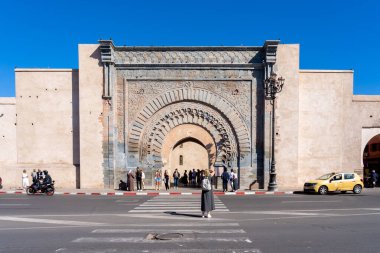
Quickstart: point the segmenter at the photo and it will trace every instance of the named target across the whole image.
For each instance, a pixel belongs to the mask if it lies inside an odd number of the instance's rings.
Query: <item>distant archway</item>
[[[376,173],[380,174],[380,134],[377,134],[370,139],[365,146],[364,149],[362,159],[363,157],[362,163],[363,161],[363,174],[365,178],[369,176],[370,171],[374,170],[377,172]]]
[[[171,174],[177,168],[181,176],[183,176],[185,171],[189,172],[189,171],[194,169],[195,171],[200,170],[204,170],[209,168],[209,153],[203,143],[196,139],[190,137],[185,139],[181,140],[175,144],[169,155],[168,167],[170,168]]]

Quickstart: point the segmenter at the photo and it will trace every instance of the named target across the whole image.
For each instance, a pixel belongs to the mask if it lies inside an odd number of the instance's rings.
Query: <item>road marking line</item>
[[[30,200],[30,198],[24,196],[20,196],[20,198],[6,198],[0,197],[0,200]]]
[[[29,206],[32,204],[0,204],[0,206]]]
[[[175,210],[171,209],[153,210],[137,210],[133,209],[135,210],[130,210],[129,213],[157,213],[172,212],[176,212]],[[193,210],[187,209],[180,209],[182,210],[177,210],[179,211],[183,213],[183,212],[190,213],[201,213],[201,211],[200,210],[196,210],[192,209]],[[230,210],[226,209],[220,210],[221,209],[217,209],[212,212],[227,212]]]
[[[212,241],[221,242],[244,243],[253,243],[248,239],[250,238],[242,237],[219,238],[206,237],[196,238],[183,238],[172,240],[148,240],[144,238],[138,237],[100,237],[102,238],[96,237],[83,237],[75,239],[71,242],[76,243],[129,243],[168,243],[179,242],[183,243],[190,242],[207,242]]]
[[[191,221],[200,222],[198,221],[203,220],[206,222],[210,222],[209,220],[201,219],[201,216],[199,212],[186,212],[185,214],[180,212],[174,212],[174,214],[168,213],[151,213],[139,212],[141,213],[129,214],[124,216],[137,218],[152,219],[159,219],[170,220]],[[217,222],[230,220],[231,219],[217,218],[212,218],[212,222]]]
[[[183,234],[194,233],[209,234],[207,233],[216,234],[238,234],[247,233],[242,229],[213,229],[201,230],[197,229],[193,230],[186,230],[180,229],[178,230],[170,230],[170,233],[181,233]],[[168,229],[163,228],[161,229],[97,229],[92,231],[91,233],[142,233],[157,232],[161,233],[168,232]]]
[[[313,203],[323,203],[327,202],[325,203],[332,202],[343,202],[339,200],[340,201],[282,201],[282,203],[310,203],[308,202]]]
[[[102,225],[105,223],[86,222],[77,221],[59,220],[42,219],[30,218],[15,217],[5,216],[0,216],[0,220],[6,221],[25,222],[40,223],[53,224],[72,225],[88,225],[86,226],[93,225]]]
[[[133,250],[123,249],[122,252],[125,253],[203,253],[206,251],[204,248],[200,249],[190,248],[192,249],[153,249],[155,250],[149,249],[131,249]],[[218,253],[222,252],[227,253],[262,253],[261,250],[257,249],[248,248],[236,249],[237,248],[232,249],[228,249],[224,248],[223,249],[214,247],[213,249],[207,249],[207,253]],[[102,250],[99,249],[95,250],[86,250],[82,249],[78,250],[74,250],[67,248],[61,248],[54,251],[56,252],[71,253],[103,253],[120,252],[120,249],[116,248],[109,248]]]
[[[148,203],[145,203],[140,205],[141,206],[187,206],[190,204],[186,203],[179,203],[165,204],[161,204],[157,203],[157,204]],[[200,207],[201,203],[199,202],[197,203],[191,203],[191,205],[199,205]],[[224,204],[221,204],[215,203],[215,206],[224,206]]]
[[[342,214],[329,214],[310,216],[292,216],[286,217],[288,216],[280,217],[261,218],[247,219],[238,220],[242,222],[247,221],[264,221],[269,220],[296,219],[315,218],[337,218],[342,217],[359,216],[363,216],[380,215],[380,213],[363,213],[361,214],[346,214],[348,215]]]
[[[132,227],[165,227],[216,227],[237,227],[240,225],[237,223],[220,223],[218,220],[216,223],[215,219],[210,220],[197,218],[197,221],[199,221],[199,223],[195,222],[188,222],[168,223],[162,223],[156,224],[158,223],[146,224],[125,224],[125,226]],[[149,217],[149,215],[131,215],[132,217]],[[126,215],[126,216],[130,216],[130,215]]]
[[[171,208],[176,209],[195,209],[199,210],[201,208],[198,206],[139,206],[133,209],[136,210],[158,210]],[[225,207],[219,207],[217,205],[216,209],[228,209]]]

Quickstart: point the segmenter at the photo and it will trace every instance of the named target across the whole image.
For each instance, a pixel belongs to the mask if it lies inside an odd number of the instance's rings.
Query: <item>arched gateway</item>
[[[182,170],[214,168],[218,175],[224,167],[237,170],[241,186],[246,187],[253,181],[260,179],[263,183],[264,165],[264,104],[262,83],[266,75],[275,62],[278,41],[269,42],[263,47],[115,47],[111,41],[101,41],[101,58],[104,74],[103,148],[104,160],[104,181],[106,186],[113,187],[120,179],[124,179],[127,171],[141,167],[145,170],[147,185],[152,184],[154,171],[158,169],[173,171],[177,167]]]

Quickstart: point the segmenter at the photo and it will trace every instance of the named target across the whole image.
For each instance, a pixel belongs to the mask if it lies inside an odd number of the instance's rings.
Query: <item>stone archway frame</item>
[[[169,160],[170,153],[177,144],[178,143],[189,138],[192,138],[198,140],[205,147],[208,152],[209,156],[209,163],[214,163],[216,158],[216,149],[215,145],[214,140],[208,131],[207,131],[202,127],[192,124],[182,124],[175,127],[166,135],[164,140],[162,144],[161,155],[163,164],[168,164]]]
[[[152,157],[156,164],[158,163],[162,163],[162,145],[168,133],[176,127],[185,124],[190,124],[199,126],[209,133],[217,147],[218,153],[216,159],[221,162],[227,165],[227,161],[234,164],[230,164],[236,167],[239,154],[237,139],[230,124],[214,109],[203,104],[192,102],[183,102],[171,104],[163,108],[150,118],[146,124],[141,138],[139,144],[140,149],[139,151],[140,155],[139,160],[144,161],[148,156]]]
[[[191,87],[185,87],[178,89],[170,90],[161,94],[152,100],[148,102],[145,106],[137,115],[134,122],[133,122],[129,136],[128,147],[129,152],[133,152],[135,153],[139,152],[139,145],[142,134],[148,120],[160,110],[165,107],[172,104],[185,101],[189,101],[200,102],[213,108],[219,112],[228,122],[232,127],[238,141],[238,148],[241,155],[248,154],[251,152],[251,146],[250,133],[242,116],[237,108],[236,108],[223,97],[208,90],[199,88],[195,88]]]
[[[361,157],[360,155],[361,164],[362,168],[364,168],[363,159],[363,155],[365,147],[369,141],[373,138],[378,135],[380,135],[380,127],[375,127],[373,128],[362,128],[362,135],[361,152]]]

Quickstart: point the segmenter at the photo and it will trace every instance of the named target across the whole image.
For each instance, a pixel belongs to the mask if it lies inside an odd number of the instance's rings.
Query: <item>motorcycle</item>
[[[44,194],[44,193],[49,196],[51,196],[53,195],[55,191],[54,184],[55,180],[54,182],[53,180],[51,184],[47,184],[45,185],[37,183],[33,183],[32,185],[27,188],[27,193],[28,195],[32,195],[38,193]]]

